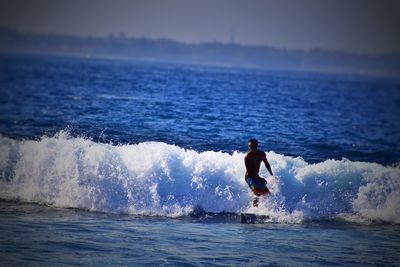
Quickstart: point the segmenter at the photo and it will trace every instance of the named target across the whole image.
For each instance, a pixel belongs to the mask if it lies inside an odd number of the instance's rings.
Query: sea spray
[[[258,210],[251,207],[252,195],[244,180],[244,153],[237,152],[229,153],[210,151],[199,152],[160,142],[148,142],[136,144],[118,145],[98,143],[84,137],[72,137],[63,131],[52,137],[45,136],[38,140],[16,140],[0,136],[0,199],[42,203],[59,207],[70,207],[103,212],[168,216],[172,217],[188,215],[196,209],[201,209],[207,212],[252,212],[269,215],[272,221],[293,223],[324,218],[348,218],[356,216],[364,221],[378,221],[400,224],[400,168],[385,166],[375,163],[353,162],[346,159],[338,160],[331,159],[315,164],[309,164],[300,157],[290,157],[272,152],[266,154],[274,172],[275,177],[268,177],[266,169],[262,166],[260,174],[266,177],[272,194],[267,198],[263,199]]]

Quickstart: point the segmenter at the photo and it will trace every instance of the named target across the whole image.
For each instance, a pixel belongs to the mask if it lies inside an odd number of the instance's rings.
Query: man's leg
[[[253,200],[253,207],[258,207],[259,197],[257,196],[255,196]]]

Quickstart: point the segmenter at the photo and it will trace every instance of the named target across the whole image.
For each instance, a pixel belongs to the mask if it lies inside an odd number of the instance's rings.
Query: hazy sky
[[[163,37],[191,43],[212,41],[229,42],[232,32],[236,42],[243,44],[262,44],[292,49],[297,48],[307,49],[318,47],[333,50],[342,50],[372,53],[400,51],[400,0],[291,0],[216,0],[212,1],[208,0],[145,0],[141,1],[115,0],[66,0],[0,0],[0,25],[35,32],[50,32],[85,35],[105,35],[122,32],[128,36],[158,38]]]

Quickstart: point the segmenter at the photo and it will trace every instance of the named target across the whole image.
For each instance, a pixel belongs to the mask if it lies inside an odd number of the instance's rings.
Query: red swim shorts
[[[249,177],[245,177],[245,179],[250,188],[256,196],[259,196],[270,193],[270,192],[266,185],[266,182],[256,179]]]

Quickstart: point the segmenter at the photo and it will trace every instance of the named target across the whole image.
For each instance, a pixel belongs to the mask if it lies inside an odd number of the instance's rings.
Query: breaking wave
[[[271,152],[266,154],[276,176],[268,178],[266,169],[262,167],[260,175],[266,177],[272,195],[262,200],[260,207],[256,209],[251,207],[252,195],[244,180],[244,153],[236,152],[231,154],[211,151],[199,152],[160,142],[148,142],[136,144],[118,145],[98,143],[86,138],[69,136],[67,132],[63,131],[52,137],[45,136],[38,140],[16,140],[0,136],[0,199],[39,203],[61,207],[70,207],[103,212],[167,216],[172,217],[189,215],[194,211],[200,209],[206,212],[252,212],[271,216],[270,220],[276,222],[298,223],[308,220],[318,220],[324,218],[336,218],[360,222],[382,222],[396,224],[400,224],[400,166],[384,166],[376,163],[354,162],[347,160],[328,160],[315,164],[309,164],[300,157],[295,158]]]

